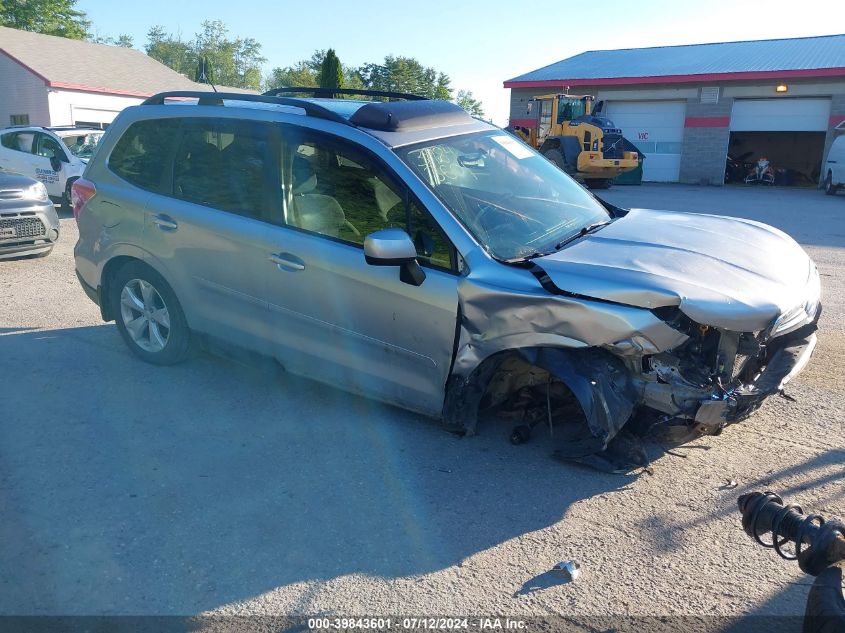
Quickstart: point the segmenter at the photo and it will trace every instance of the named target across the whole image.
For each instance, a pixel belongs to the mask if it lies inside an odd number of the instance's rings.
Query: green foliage
[[[450,78],[445,74],[431,67],[426,67],[414,58],[398,56],[386,56],[382,63],[367,63],[357,68],[342,66],[333,49],[315,51],[309,59],[302,60],[291,66],[274,68],[265,81],[265,90],[277,87],[295,86],[310,87],[322,86],[402,92],[421,95],[429,98],[453,101],[475,116],[484,116],[481,102],[473,97],[472,92],[460,89],[454,97]],[[323,77],[330,77],[339,83],[323,83]],[[331,57],[338,61],[336,66]]]
[[[131,35],[123,34],[119,35],[116,39],[109,36],[102,36],[95,34],[89,34],[87,40],[93,43],[110,45],[127,48],[134,48],[134,40]]]
[[[344,72],[340,61],[333,49],[328,49],[320,67],[320,72],[319,81],[320,87],[329,88],[341,88],[344,84]]]
[[[452,91],[449,77],[443,73],[438,73],[433,67],[424,67],[420,62],[413,58],[398,56],[387,56],[382,63],[366,63],[357,70],[366,89],[412,93],[435,99],[443,99],[450,100]]]
[[[168,34],[161,25],[152,27],[148,33],[148,42],[145,48],[147,54],[180,73],[189,76],[196,76],[200,59],[206,59],[212,81],[227,86],[259,90],[261,82],[261,64],[266,60],[261,55],[261,45],[254,38],[229,38],[227,28],[222,21],[203,21],[201,28],[192,41],[183,41],[180,35]]]
[[[459,90],[455,98],[455,103],[464,109],[472,115],[482,117],[484,116],[484,112],[482,104],[479,100],[475,99],[472,92],[465,90]]]
[[[76,8],[77,0],[6,0],[0,3],[0,26],[75,39],[85,39],[88,35],[88,30],[91,23],[86,18],[86,14]]]
[[[265,81],[265,90],[280,87],[319,87],[320,70],[327,51],[317,50],[312,55],[310,59],[297,61],[293,66],[273,68],[270,74]]]
[[[190,45],[182,40],[181,36],[168,34],[162,26],[152,26],[148,32],[147,37],[148,41],[145,50],[148,55],[171,68],[177,72],[186,75],[192,74],[195,66],[195,57]]]

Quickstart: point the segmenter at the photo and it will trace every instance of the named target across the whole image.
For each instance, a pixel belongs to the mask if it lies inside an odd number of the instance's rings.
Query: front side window
[[[445,235],[430,216],[376,159],[359,149],[336,138],[309,132],[292,132],[287,144],[287,158],[290,168],[290,183],[287,207],[287,225],[362,246],[367,235],[384,228],[402,228],[414,239],[420,264],[453,270],[453,250]]]
[[[493,257],[502,260],[520,260],[551,252],[589,225],[610,221],[609,214],[590,193],[533,149],[498,129],[438,140],[399,149],[397,153],[430,188]]]
[[[66,153],[61,148],[59,143],[51,137],[42,133],[38,135],[35,153],[39,156],[49,158],[57,158],[61,160],[66,160]]]
[[[269,124],[229,119],[202,119],[185,119],[174,159],[173,174],[173,196],[180,199],[257,219],[273,221],[274,216],[280,221],[281,214],[268,196],[275,186],[271,173],[273,158],[270,154]]]
[[[109,168],[120,177],[139,187],[152,191],[160,190],[165,167],[169,162],[172,145],[179,128],[179,121],[175,119],[157,119],[137,122],[129,126],[115,146],[108,160]]]

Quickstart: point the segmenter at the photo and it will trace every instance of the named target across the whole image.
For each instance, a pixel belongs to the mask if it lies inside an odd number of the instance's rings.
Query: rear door
[[[151,195],[146,204],[142,243],[151,255],[167,267],[169,276],[193,328],[243,346],[265,352],[268,338],[267,302],[264,296],[267,270],[272,266],[267,257],[273,248],[268,238],[268,228],[282,220],[277,157],[278,143],[269,142],[274,129],[270,124],[227,118],[189,118],[182,121],[173,153],[164,177],[161,193]]]
[[[0,164],[5,170],[15,172],[36,179],[36,162],[33,152],[36,132],[32,131],[5,132],[0,139],[2,146],[0,153]]]
[[[457,319],[457,279],[454,250],[435,222],[376,157],[336,137],[302,129],[284,129],[285,227],[272,229],[272,265],[265,272],[274,346],[281,362],[295,372],[436,416],[442,408],[444,388],[451,362]],[[362,245],[367,235],[382,228],[403,228],[416,237],[420,262],[428,275],[420,287],[401,282],[398,267],[377,267],[366,264]]]

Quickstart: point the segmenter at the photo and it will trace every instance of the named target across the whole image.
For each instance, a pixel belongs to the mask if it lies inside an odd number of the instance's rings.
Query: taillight
[[[93,182],[80,178],[73,182],[71,190],[71,200],[74,217],[78,220],[79,214],[84,205],[96,194],[96,188]]]

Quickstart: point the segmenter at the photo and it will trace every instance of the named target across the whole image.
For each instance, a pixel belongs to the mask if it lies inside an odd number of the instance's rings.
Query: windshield
[[[484,132],[438,140],[400,149],[396,152],[432,190],[493,257],[502,260],[518,260],[552,252],[564,242],[580,233],[582,229],[611,220],[608,212],[581,186],[538,153],[517,139],[499,130]]]
[[[60,137],[64,143],[73,154],[80,158],[87,159],[91,158],[104,132],[100,131],[94,131]]]

